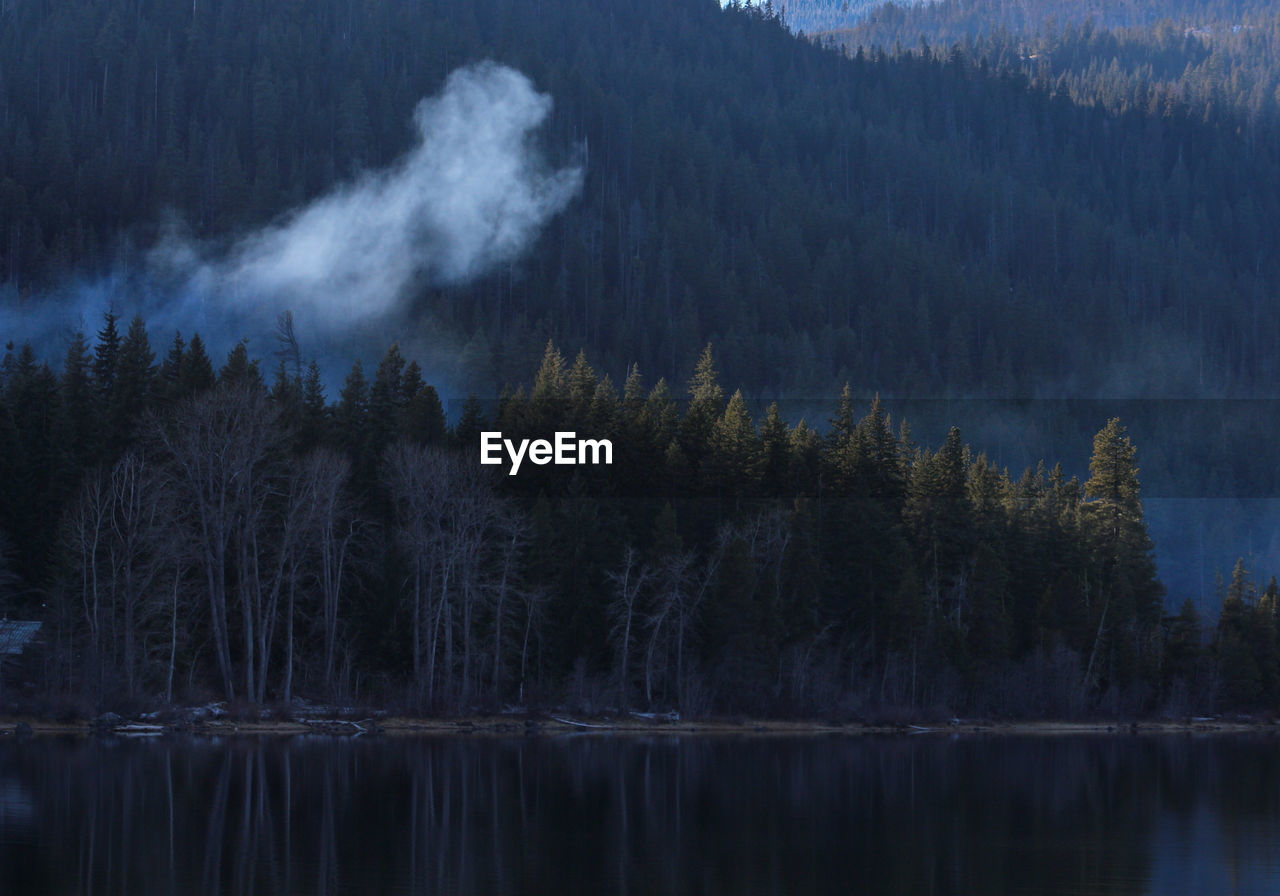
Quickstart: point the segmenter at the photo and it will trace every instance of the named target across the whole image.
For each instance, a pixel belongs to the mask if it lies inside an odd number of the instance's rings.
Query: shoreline
[[[1015,721],[961,720],[931,725],[840,723],[812,720],[720,719],[686,720],[531,714],[523,716],[482,715],[438,718],[399,716],[360,719],[333,717],[289,720],[217,718],[175,723],[128,719],[63,721],[20,716],[0,717],[0,745],[11,738],[21,740],[33,736],[71,736],[156,737],[182,735],[199,737],[244,736],[320,736],[343,737],[378,736],[558,736],[567,735],[626,736],[730,736],[737,737],[906,735],[1061,736],[1111,734],[1157,735],[1267,733],[1280,734],[1280,723],[1261,720],[1225,720],[1217,719],[1105,721]]]

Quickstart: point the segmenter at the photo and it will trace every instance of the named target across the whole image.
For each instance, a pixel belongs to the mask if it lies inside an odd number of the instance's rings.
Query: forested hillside
[[[759,5],[780,16],[790,30],[814,36],[846,27],[881,5],[880,0],[780,0],[776,3]]]
[[[1280,323],[1260,310],[1277,273],[1268,227],[1280,211],[1274,97],[1261,97],[1259,113],[1170,91],[1142,92],[1138,101],[1098,102],[960,50],[896,56],[870,52],[846,59],[798,40],[760,10],[723,10],[713,1],[414,3],[152,3],[8,4],[0,20],[0,272],[28,310],[61,277],[127,266],[174,208],[200,236],[232,235],[406,150],[412,106],[461,64],[491,58],[524,70],[557,104],[542,139],[553,159],[582,152],[587,174],[581,198],[552,224],[525,259],[468,286],[424,290],[416,299],[418,325],[470,342],[479,386],[517,380],[549,337],[589,346],[615,376],[633,359],[656,373],[684,377],[708,339],[719,345],[725,373],[753,394],[827,393],[833,381],[894,394],[1239,394],[1271,389]]]
[[[376,695],[440,709],[536,697],[724,709],[962,707],[1005,713],[1275,705],[1275,590],[1258,596],[1244,562],[1221,588],[1196,591],[1222,620],[1206,652],[1194,606],[1174,617],[1163,607],[1129,444],[1116,423],[1093,449],[1116,462],[1087,476],[1083,438],[1115,416],[1075,398],[1165,398],[1138,407],[1146,468],[1170,497],[1270,497],[1280,492],[1270,451],[1280,319],[1272,310],[1280,188],[1279,31],[1262,6],[1212,6],[1207,24],[1124,22],[973,29],[969,4],[880,10],[822,46],[788,32],[782,6],[723,7],[714,0],[261,3],[237,0],[42,3],[0,2],[0,534],[10,546],[0,581],[13,612],[49,613],[48,691],[99,700],[181,693],[276,699],[297,692]],[[217,295],[156,274],[154,248],[177,239],[200,262],[373,182],[385,204],[424,128],[420,103],[487,59],[524,73],[553,105],[514,133],[558,195],[515,250],[434,280],[410,269],[395,308],[352,314],[368,266],[311,282],[305,307],[276,307],[274,294],[237,296],[270,324],[241,334]],[[483,418],[512,433],[587,422],[615,433],[621,460],[610,476],[491,483],[435,445],[472,446]],[[205,494],[190,464],[216,441],[240,446],[252,475],[231,518],[194,520]],[[400,226],[395,251],[449,228],[418,208],[405,219],[357,216],[355,229]],[[893,402],[941,397],[921,447],[885,417]],[[939,420],[980,431],[990,417],[1009,434],[989,459],[968,449]],[[391,352],[369,377],[349,357],[397,341],[423,353],[418,368]],[[1068,471],[1017,473],[1029,445],[1047,437]],[[299,337],[322,312],[347,356]],[[1198,537],[1199,579],[1211,579],[1199,511],[1175,524]],[[1043,401],[990,416],[973,397]],[[1210,552],[1254,555],[1253,535]],[[1034,4],[1011,7],[1029,23],[1054,11]],[[571,368],[548,343],[585,348]],[[444,408],[469,390],[483,397],[450,416]],[[139,308],[161,321],[153,351]],[[864,420],[854,397],[884,396]]]
[[[1141,30],[1163,25],[1209,33],[1219,33],[1274,18],[1275,10],[1266,0],[1171,0],[1167,2],[1144,2],[1140,0],[1095,0],[1077,3],[1060,0],[940,0],[924,3],[909,2],[847,3],[842,0],[800,0],[783,8],[783,17],[792,28],[816,37],[851,29],[863,36],[873,35],[871,42],[891,47],[894,41],[909,35],[902,45],[912,46],[921,34],[949,43],[1001,32],[1024,34],[1089,23],[1096,28],[1110,30]],[[804,22],[828,22],[820,31]]]
[[[918,53],[922,42],[944,53],[957,46],[970,58],[984,58],[998,71],[1019,73],[1082,104],[1098,103],[1117,112],[1135,109],[1150,115],[1171,100],[1211,117],[1216,107],[1229,107],[1249,123],[1276,115],[1276,89],[1280,84],[1280,55],[1277,51],[1280,18],[1269,4],[1200,2],[1095,8],[1049,2],[1018,4],[989,0],[976,3],[943,2],[921,6],[885,4],[859,18],[856,23],[821,37],[851,50],[876,46]]]
[[[0,524],[18,543],[0,555],[0,597],[11,611],[43,620],[45,643],[14,696],[48,712],[88,712],[203,699],[288,704],[294,696],[457,712],[508,705],[791,714],[887,720],[960,712],[1032,717],[1271,709],[1279,699],[1275,580],[1260,597],[1242,562],[1220,596],[1224,614],[1207,647],[1195,608],[1167,615],[1144,519],[1136,450],[1119,419],[1106,422],[1093,440],[1086,482],[1043,465],[1012,475],[966,444],[955,427],[937,447],[920,445],[880,400],[862,408],[847,390],[824,431],[783,420],[775,404],[754,419],[740,391],[726,397],[711,347],[703,352],[687,387],[649,381],[634,366],[620,389],[580,354],[572,364],[551,344],[527,384],[495,404],[473,401],[453,428],[419,366],[393,346],[371,373],[353,366],[336,398],[327,396],[315,364],[303,372],[282,361],[271,378],[240,344],[218,370],[196,333],[157,352],[140,317],[123,329],[109,316],[92,342],[77,336],[59,371],[38,362],[29,346],[6,355],[0,370]],[[514,441],[569,430],[616,445],[612,466],[526,466],[516,476],[478,464],[478,435],[492,426]]]

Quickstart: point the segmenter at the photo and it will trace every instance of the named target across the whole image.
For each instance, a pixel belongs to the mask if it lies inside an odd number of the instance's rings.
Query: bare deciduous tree
[[[464,701],[471,699],[483,656],[478,620],[486,595],[494,596],[497,615],[493,632],[500,639],[500,619],[519,547],[526,536],[504,519],[512,513],[496,495],[487,474],[470,459],[437,448],[400,442],[389,447],[384,457],[383,480],[394,503],[398,538],[410,561],[413,662],[416,680],[430,702],[436,700],[438,680],[449,697]],[[461,640],[461,657],[456,657],[455,638]],[[502,555],[493,563],[489,555],[495,548]],[[500,646],[495,645],[494,656],[500,662]],[[497,569],[498,583],[490,577]]]
[[[493,585],[493,616],[494,620],[493,647],[492,691],[495,698],[500,696],[504,623],[509,612],[510,597],[515,593],[521,556],[529,538],[529,523],[509,505],[504,504],[497,517],[495,534],[499,547],[501,573]]]
[[[75,560],[76,575],[80,582],[82,629],[84,636],[83,664],[73,674],[88,675],[100,696],[110,688],[133,698],[145,682],[151,643],[162,644],[168,573],[173,569],[172,509],[157,467],[136,450],[129,450],[109,469],[89,473],[62,523],[62,540]]]
[[[242,381],[224,383],[183,403],[170,417],[152,427],[171,470],[170,483],[188,518],[190,543],[206,582],[215,653],[226,696],[233,700],[237,693],[231,650],[230,610],[234,599],[238,598],[243,646],[243,678],[247,698],[260,701],[264,698],[275,614],[287,553],[293,549],[297,526],[288,512],[275,542],[275,564],[267,558],[264,531],[273,523],[272,506],[281,499],[281,470],[277,460],[281,437],[274,410],[260,384]]]
[[[632,630],[637,614],[639,597],[652,575],[650,568],[640,562],[639,553],[633,546],[627,545],[620,569],[608,575],[615,588],[615,596],[610,605],[610,612],[615,622],[612,633],[621,639],[618,647],[620,704],[623,713],[629,709],[629,663],[632,639]],[[646,666],[646,697],[650,689],[649,662]],[[653,654],[651,647],[646,656]]]
[[[110,500],[106,476],[100,472],[87,476],[78,498],[72,505],[63,522],[62,539],[76,559],[76,566],[79,578],[83,618],[87,632],[87,664],[94,672],[96,689],[100,692],[102,688],[101,674],[104,668],[102,660],[105,600],[99,579],[106,551],[105,542],[110,514]]]
[[[398,540],[409,559],[411,584],[410,596],[413,681],[421,687],[423,679],[423,646],[424,636],[433,645],[438,616],[433,605],[439,596],[433,587],[436,575],[435,561],[440,534],[435,514],[433,472],[443,459],[440,455],[421,446],[400,442],[388,447],[383,464],[383,480],[394,503]],[[429,697],[434,697],[434,648],[430,655],[426,686]]]
[[[151,621],[142,617],[155,607],[153,587],[163,568],[166,536],[165,502],[155,470],[137,451],[127,451],[112,469],[108,485],[112,590],[120,609],[120,642],[126,692],[131,697],[136,695],[139,683],[138,639]]]
[[[649,627],[649,638],[645,658],[645,694],[647,703],[652,707],[656,658],[672,652],[673,640],[679,666],[685,623],[688,613],[686,606],[689,601],[689,570],[694,561],[693,553],[675,552],[663,558],[655,574],[655,591],[651,609],[646,620]]]
[[[523,600],[525,615],[525,623],[521,646],[520,673],[520,680],[517,699],[523,704],[525,697],[525,688],[527,677],[527,665],[531,635],[540,643],[541,635],[541,623],[548,592],[542,588],[527,588],[518,592]]]
[[[345,490],[350,473],[350,461],[346,456],[332,449],[321,447],[310,452],[301,463],[294,479],[294,490],[306,539],[305,549],[294,552],[294,574],[289,577],[289,605],[286,613],[288,658],[284,699],[289,699],[292,691],[296,573],[298,565],[306,558],[312,563],[312,579],[318,590],[320,623],[323,648],[323,678],[326,688],[332,693],[334,689],[340,625],[340,600],[349,565],[351,548],[361,526]]]

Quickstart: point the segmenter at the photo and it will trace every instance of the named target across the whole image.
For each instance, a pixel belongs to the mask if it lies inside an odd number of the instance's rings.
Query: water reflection
[[[559,894],[564,893],[843,894],[1280,892],[1280,756],[1275,739],[1262,736],[1219,738],[665,739],[582,738],[264,739],[124,741],[40,740],[0,747],[0,892],[7,894]]]

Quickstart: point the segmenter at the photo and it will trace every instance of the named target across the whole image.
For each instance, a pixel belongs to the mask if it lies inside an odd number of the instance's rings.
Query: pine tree
[[[83,471],[88,469],[96,461],[101,436],[99,420],[100,408],[95,392],[92,370],[92,356],[83,332],[77,331],[66,354],[59,383],[59,415],[57,443],[64,467],[63,479],[65,496],[70,494]]]
[[[1227,589],[1225,601],[1240,609],[1249,608],[1254,605],[1256,597],[1256,588],[1251,573],[1245,566],[1244,557],[1239,557],[1235,565]]]
[[[1091,580],[1097,584],[1098,600],[1093,604],[1094,634],[1085,677],[1089,683],[1117,679],[1124,684],[1138,674],[1142,665],[1158,662],[1158,657],[1150,656],[1150,635],[1162,617],[1164,591],[1157,579],[1152,545],[1143,514],[1135,449],[1118,418],[1114,418],[1096,435],[1085,494],[1091,500],[1082,508],[1093,555]]]
[[[303,377],[301,398],[302,410],[298,436],[298,444],[310,446],[318,446],[328,441],[330,416],[320,369],[317,361],[311,360]]]
[[[404,412],[402,434],[410,440],[424,444],[443,445],[447,437],[447,426],[445,410],[435,387],[428,384],[421,384],[413,394]]]
[[[1139,469],[1135,463],[1136,451],[1118,418],[1113,418],[1095,437],[1093,455],[1090,462],[1090,479],[1085,483],[1086,507],[1104,592],[1120,600],[1119,613],[1146,625],[1152,624],[1160,618],[1164,591],[1155,578],[1154,549],[1146,525],[1140,496]]]
[[[710,439],[710,449],[706,464],[706,479],[711,486],[723,489],[730,495],[737,497],[749,496],[758,482],[760,463],[760,442],[742,394],[738,389],[730,399],[722,415],[714,424]]]
[[[564,357],[551,340],[545,346],[542,362],[535,376],[531,397],[532,401],[550,400],[561,401],[567,397],[566,366]]]
[[[98,340],[94,350],[93,374],[102,408],[109,407],[113,396],[120,343],[120,337],[116,323],[118,319],[113,310],[108,310],[104,316],[104,326],[98,333]]]
[[[1200,614],[1191,598],[1186,598],[1183,603],[1178,614],[1170,618],[1168,625],[1168,633],[1164,656],[1164,684],[1166,691],[1176,682],[1181,680],[1185,688],[1196,679],[1202,651],[1202,634]]]
[[[580,350],[572,367],[566,375],[566,387],[571,410],[572,419],[576,422],[585,421],[596,390],[597,376],[588,361],[584,350]]]
[[[171,403],[181,396],[181,377],[183,366],[183,361],[187,351],[186,343],[180,332],[175,332],[174,338],[158,372],[158,383],[157,387],[160,398],[166,402]]]
[[[619,398],[615,387],[610,377],[606,374],[594,387],[586,417],[587,425],[593,437],[610,437],[616,442],[619,437]]]
[[[1234,568],[1230,585],[1226,588],[1218,623],[1215,651],[1219,675],[1222,681],[1222,698],[1227,709],[1252,710],[1259,706],[1265,694],[1263,670],[1259,667],[1254,644],[1253,625],[1253,609],[1246,598],[1252,584],[1241,557]]]
[[[257,389],[263,388],[265,384],[261,373],[259,361],[251,358],[248,352],[247,339],[241,339],[229,353],[226,362],[218,373],[218,384],[232,384]]]
[[[454,431],[454,442],[463,451],[469,453],[478,453],[481,432],[487,428],[487,423],[482,404],[476,396],[470,395],[464,403],[461,415]]]
[[[153,398],[156,386],[155,355],[151,349],[145,323],[140,314],[132,319],[125,337],[119,345],[114,376],[114,387],[106,408],[105,435],[107,456],[114,459],[120,455],[132,440],[137,422]]]
[[[623,388],[623,401],[626,405],[628,417],[636,417],[644,403],[646,396],[640,369],[638,364],[633,364],[630,368]]]
[[[711,449],[713,433],[717,421],[724,411],[724,392],[719,383],[712,347],[708,344],[701,355],[688,386],[689,404],[680,426],[680,445],[682,452],[692,471],[696,475]]]
[[[569,394],[565,359],[552,342],[548,341],[544,351],[543,360],[535,377],[528,405],[526,420],[529,431],[543,438],[549,438],[551,433],[564,428],[567,419]]]
[[[831,489],[838,494],[850,494],[856,489],[859,473],[863,465],[864,451],[862,441],[859,437],[854,398],[851,386],[847,382],[843,388],[837,414],[831,419],[825,442],[824,463]]]
[[[199,334],[195,333],[192,337],[186,351],[181,360],[179,380],[178,397],[187,397],[199,394],[212,388],[216,382],[216,378],[212,362],[205,348],[204,343]]]
[[[640,417],[641,424],[648,434],[648,440],[656,451],[666,451],[668,446],[676,436],[679,423],[679,411],[665,378],[660,378],[647,397]]]
[[[314,445],[301,441],[303,415],[303,386],[301,380],[292,374],[290,362],[282,356],[279,360],[273,384],[268,394],[279,415],[279,420],[285,430],[293,435],[294,449],[301,454]]]
[[[794,486],[790,476],[791,458],[791,433],[786,423],[782,418],[777,402],[773,402],[768,407],[760,435],[761,449],[761,460],[760,473],[764,494],[775,497],[786,494],[790,494]]]
[[[877,394],[867,416],[858,424],[855,437],[858,447],[858,466],[855,473],[855,486],[860,494],[885,503],[887,509],[894,509],[899,506],[904,494],[904,485],[900,462],[900,446],[892,431],[891,423]]]
[[[403,413],[409,401],[404,389],[404,375],[406,362],[397,343],[393,342],[378,365],[369,394],[369,442],[371,450],[376,454],[380,454],[384,448],[392,442],[398,433]]]
[[[335,414],[335,426],[338,443],[352,460],[353,468],[358,474],[367,475],[370,471],[370,459],[367,452],[368,444],[369,386],[360,361],[356,359],[345,380]]]
[[[822,443],[820,435],[802,418],[791,432],[789,449],[791,458],[789,479],[796,494],[815,497],[820,492],[823,466]]]

